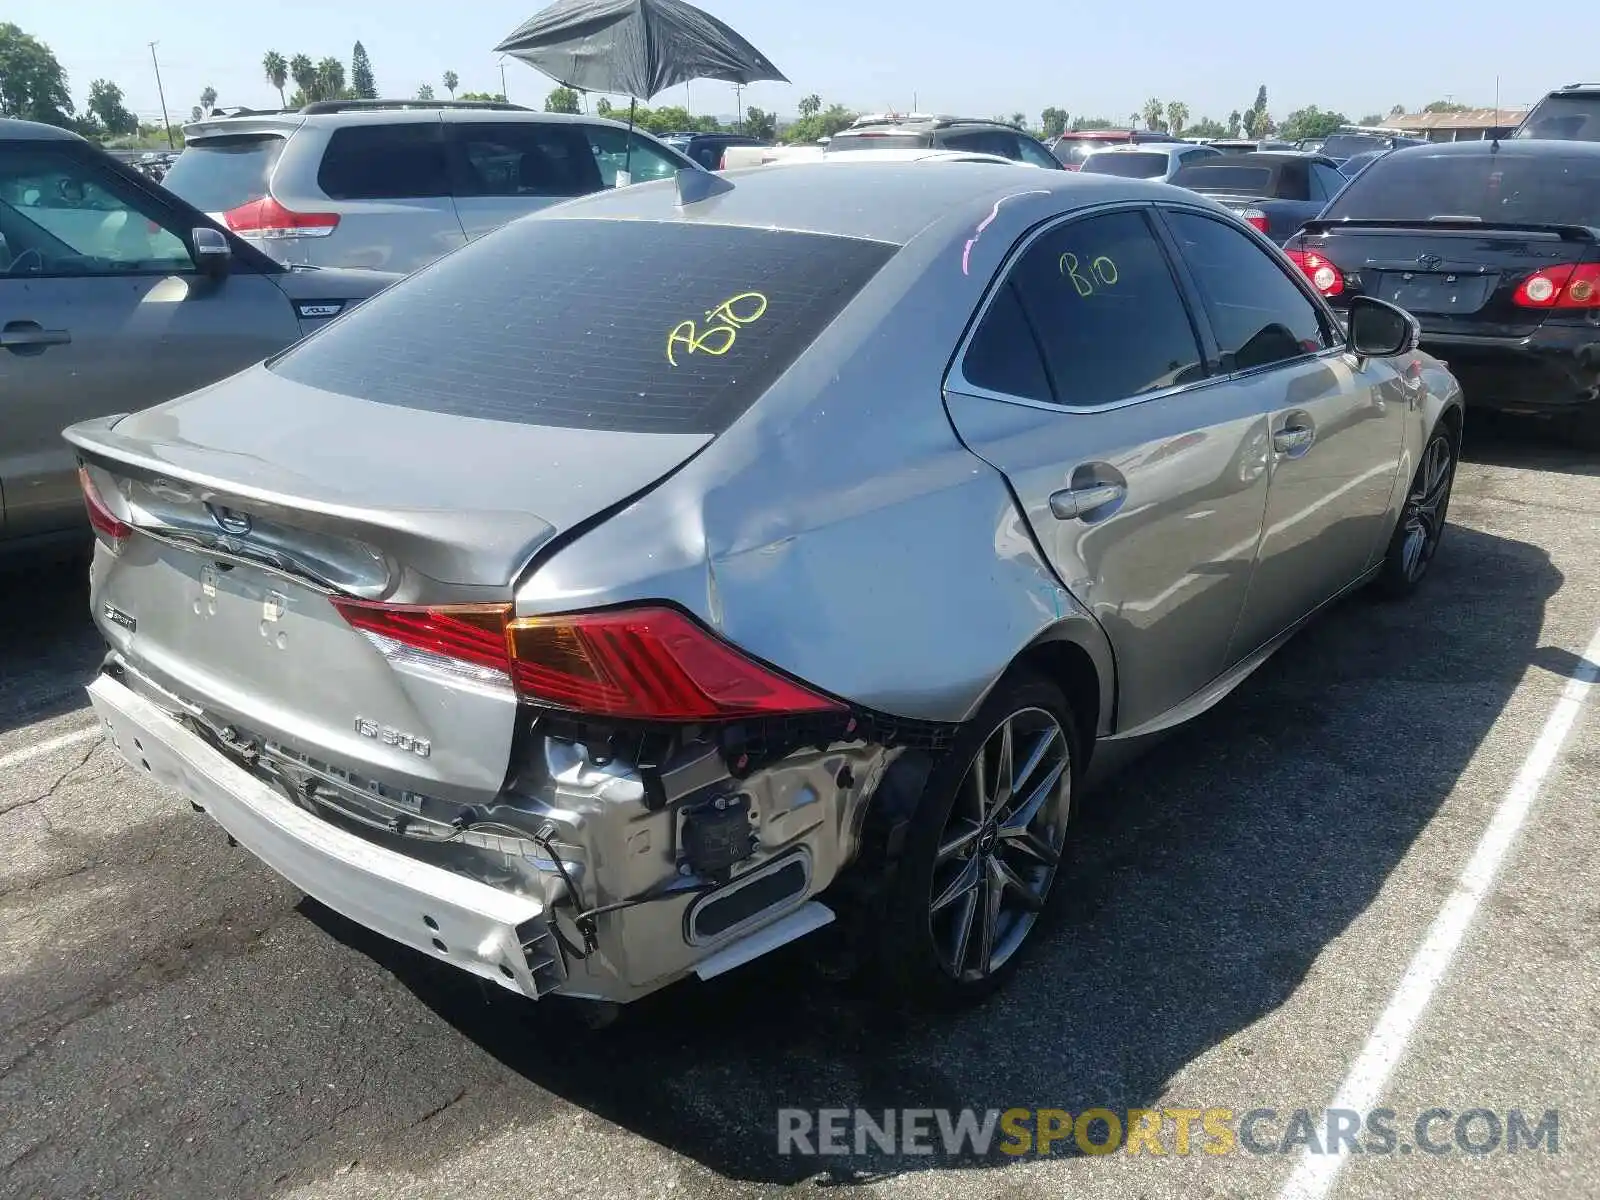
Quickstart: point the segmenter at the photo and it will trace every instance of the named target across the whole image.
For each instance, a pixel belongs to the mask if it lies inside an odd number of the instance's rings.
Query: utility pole
[[[502,89],[501,96],[502,100],[509,102],[509,97],[507,89],[505,69],[505,55],[501,55],[499,62],[499,66],[502,83]]]
[[[164,126],[169,140],[169,148],[176,148],[170,120],[165,102],[158,61],[156,55],[156,49],[157,42],[153,41],[149,43],[162,110]]]
[[[744,125],[745,118],[742,103],[742,85],[735,83],[736,102],[736,131],[743,133]]]

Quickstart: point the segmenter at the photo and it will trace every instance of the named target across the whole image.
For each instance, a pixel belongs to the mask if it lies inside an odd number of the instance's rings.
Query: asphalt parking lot
[[[1277,1197],[1303,1158],[1293,1153],[1088,1155],[1061,1144],[1053,1155],[803,1157],[777,1153],[777,1109],[1275,1109],[1256,1141],[1276,1142],[1292,1110],[1328,1106],[1354,1068],[1385,1071],[1378,1091],[1408,1144],[1413,1115],[1428,1109],[1558,1112],[1557,1151],[1358,1154],[1319,1196],[1600,1196],[1600,827],[1600,689],[1578,709],[1600,611],[1600,463],[1514,428],[1473,432],[1450,512],[1453,526],[1423,594],[1399,607],[1357,597],[1304,633],[1228,700],[1083,805],[1070,873],[1071,900],[1007,991],[964,1015],[910,1018],[869,1007],[851,983],[822,978],[799,950],[654,998],[605,1031],[590,1031],[369,935],[285,886],[181,801],[137,779],[95,735],[81,687],[100,655],[76,570],[0,580],[0,1188],[6,1196],[711,1197],[766,1195]],[[1407,972],[1508,797],[1528,810],[1458,946],[1419,960],[1436,982],[1419,992]],[[1410,988],[1410,1025],[1385,1012],[1397,987]],[[1552,713],[1575,722],[1552,758]]]

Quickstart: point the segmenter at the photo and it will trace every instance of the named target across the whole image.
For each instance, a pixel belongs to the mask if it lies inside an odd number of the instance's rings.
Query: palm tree
[[[280,107],[288,107],[284,92],[288,77],[288,61],[278,52],[273,50],[267,52],[263,60],[263,68],[266,79],[280,94]]]
[[[200,98],[202,109],[206,115],[210,115],[215,108],[218,97],[218,93],[214,87],[208,85],[202,92]]]
[[[456,72],[452,70],[446,70],[443,75],[442,81],[452,99],[459,84],[459,78]]]
[[[1174,137],[1180,136],[1189,116],[1189,111],[1184,103],[1177,101],[1172,101],[1167,104],[1166,108],[1169,132]]]
[[[1152,97],[1143,105],[1142,114],[1147,129],[1156,130],[1161,127],[1164,108],[1163,103],[1157,98]]]
[[[323,98],[329,100],[337,100],[342,98],[345,90],[346,73],[343,63],[335,57],[327,56],[317,64],[317,74],[321,87]]]
[[[434,94],[431,85],[424,84],[419,87],[416,97],[419,100],[430,101],[434,99]]]
[[[1130,115],[1130,128],[1137,129],[1140,119],[1140,114],[1136,111]]]
[[[289,62],[289,74],[299,88],[303,102],[313,102],[322,98],[320,82],[316,68],[309,56],[297,53]]]
[[[799,103],[799,112],[802,117],[811,117],[821,111],[822,103],[820,96],[816,94],[812,94],[803,98]]]

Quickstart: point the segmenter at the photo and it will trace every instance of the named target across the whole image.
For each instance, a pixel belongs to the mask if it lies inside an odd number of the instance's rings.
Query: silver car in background
[[[1115,145],[1093,152],[1085,158],[1078,169],[1085,173],[1169,182],[1180,169],[1223,156],[1221,152],[1209,146],[1173,142],[1169,143],[1134,143]]]
[[[599,117],[536,112],[503,102],[447,101],[327,101],[289,112],[215,117],[185,126],[186,148],[163,182],[170,190],[270,255],[286,263],[408,272],[522,215],[567,199],[631,182],[665,178],[696,163],[642,131]]]
[[[796,166],[617,189],[523,219],[431,266],[261,368],[146,412],[69,429],[100,540],[90,595],[111,652],[89,695],[127,761],[191,799],[261,860],[321,901],[384,935],[521,994],[629,1001],[687,976],[718,974],[842,916],[901,994],[924,999],[979,997],[1007,974],[1058,886],[1076,793],[1092,760],[1213,706],[1315,614],[1369,581],[1398,596],[1418,586],[1441,540],[1463,418],[1460,390],[1401,310],[1369,298],[1352,303],[1348,333],[1281,251],[1213,202],[1149,182],[966,162]]]

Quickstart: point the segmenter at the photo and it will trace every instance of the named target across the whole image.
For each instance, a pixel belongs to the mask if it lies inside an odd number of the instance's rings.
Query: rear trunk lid
[[[1316,220],[1307,223],[1293,247],[1315,252],[1326,258],[1344,276],[1344,292],[1333,301],[1341,307],[1354,296],[1367,295],[1394,303],[1414,314],[1427,334],[1525,337],[1535,332],[1553,311],[1517,305],[1513,299],[1520,285],[1539,270],[1559,265],[1596,261],[1596,243],[1591,232],[1579,227],[1491,226],[1481,222],[1379,222]]]

